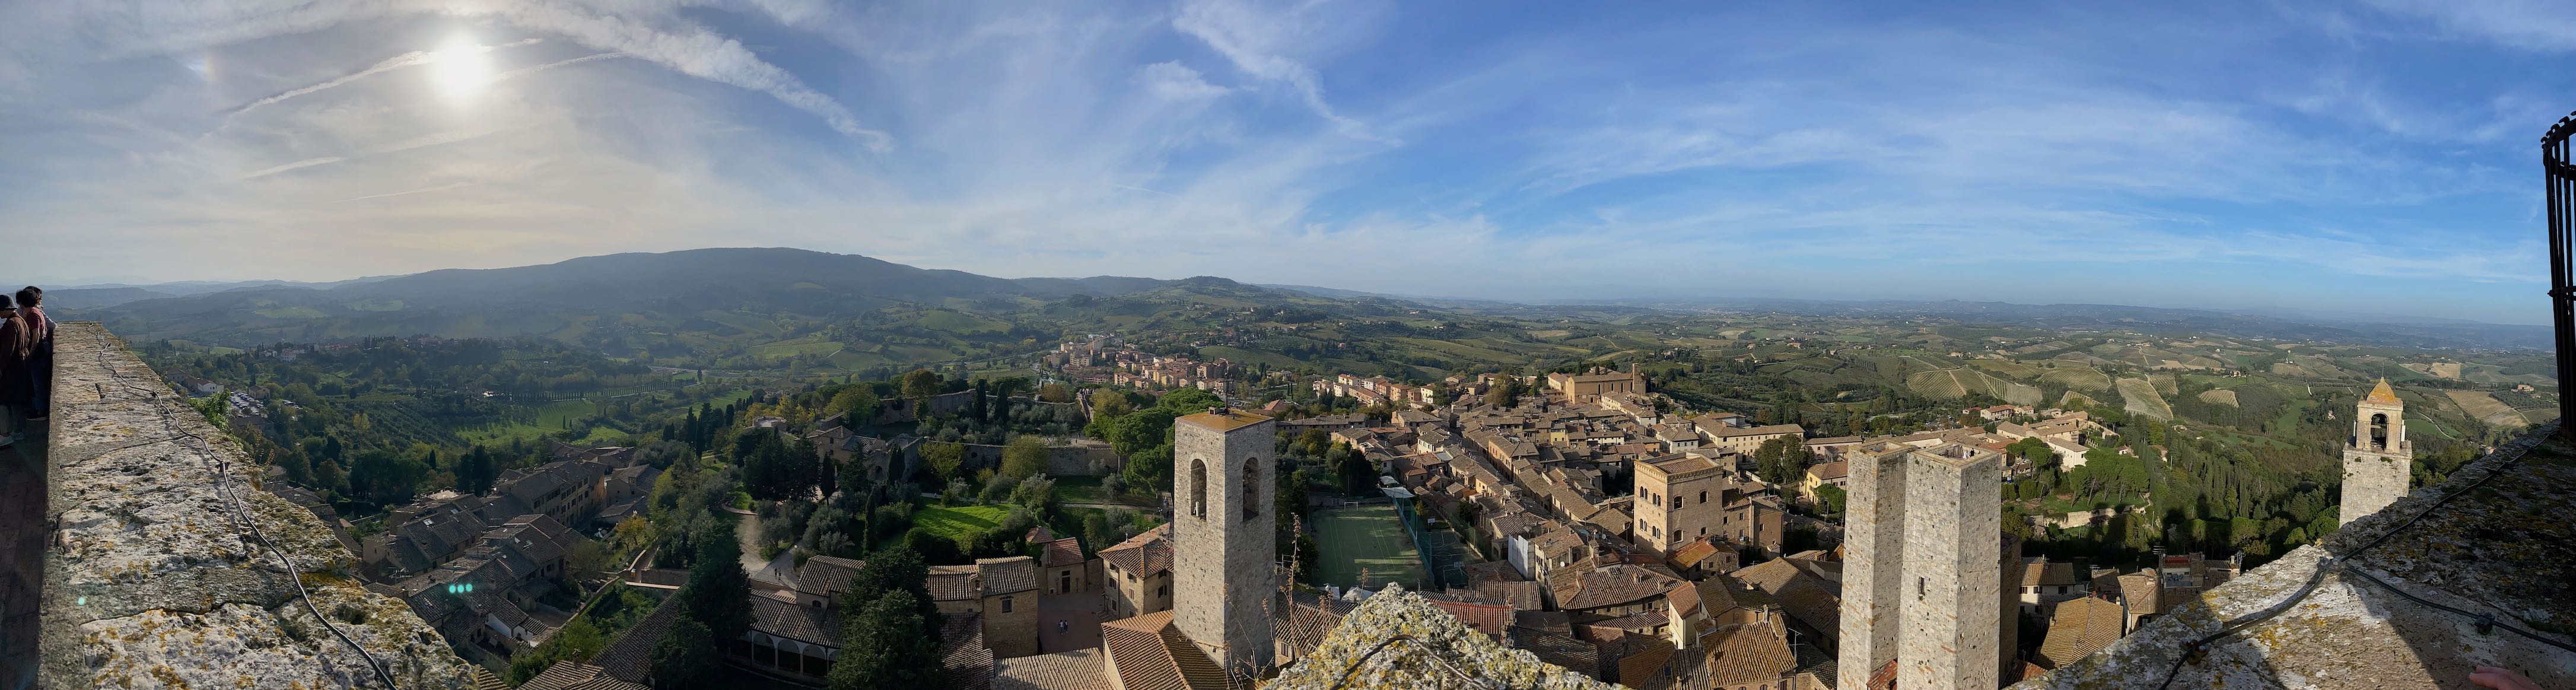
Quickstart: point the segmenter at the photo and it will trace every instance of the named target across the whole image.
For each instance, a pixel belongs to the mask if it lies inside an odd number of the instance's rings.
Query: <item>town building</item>
[[[1643,394],[1647,392],[1646,379],[1631,366],[1630,371],[1618,372],[1600,367],[1593,368],[1582,374],[1552,373],[1547,376],[1547,388],[1558,393],[1567,404],[1593,403],[1603,396],[1616,393]]]

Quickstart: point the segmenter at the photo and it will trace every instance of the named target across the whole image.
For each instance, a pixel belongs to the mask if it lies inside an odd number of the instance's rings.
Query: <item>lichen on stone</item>
[[[1484,687],[1514,690],[1608,690],[1619,687],[1572,670],[1542,662],[1529,651],[1510,649],[1469,627],[1439,607],[1395,584],[1364,601],[1335,628],[1315,651],[1282,673],[1266,690],[1324,690],[1335,687],[1382,688],[1464,687],[1470,684],[1455,681],[1463,674],[1484,682]],[[1409,638],[1362,660],[1372,647],[1398,636]],[[1346,685],[1334,685],[1347,673],[1351,679]]]

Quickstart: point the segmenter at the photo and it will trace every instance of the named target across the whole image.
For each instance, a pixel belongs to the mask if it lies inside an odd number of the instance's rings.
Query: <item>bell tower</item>
[[[2358,405],[2352,433],[2343,457],[2343,477],[2340,524],[2347,524],[2383,509],[2408,493],[2411,475],[2412,447],[2405,434],[2404,405],[2383,378]]]
[[[1268,457],[1275,446],[1276,422],[1268,417],[1221,407],[1175,420],[1175,514],[1173,521],[1173,623],[1232,676],[1256,675],[1273,664],[1273,642],[1270,603],[1274,596],[1276,527],[1274,463]]]

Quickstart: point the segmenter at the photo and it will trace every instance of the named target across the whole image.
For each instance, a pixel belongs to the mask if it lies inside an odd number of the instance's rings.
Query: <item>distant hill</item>
[[[824,342],[797,349],[798,330],[864,321],[899,336],[866,361],[907,362],[970,352],[969,340],[992,344],[1035,337],[1015,316],[1042,316],[1052,305],[1078,296],[1095,300],[1129,297],[1152,303],[1205,303],[1231,307],[1286,304],[1296,297],[1208,276],[1174,281],[1128,277],[1006,279],[950,270],[923,269],[867,257],[780,248],[728,248],[584,257],[551,264],[494,269],[452,269],[337,284],[324,288],[260,284],[182,297],[134,287],[66,290],[65,317],[99,319],[127,338],[189,340],[224,345],[341,340],[368,336],[549,337],[618,352],[672,354],[758,347],[824,351]],[[1102,303],[1063,311],[1069,319],[1116,305]]]
[[[46,291],[43,297],[44,306],[50,309],[75,310],[104,308],[137,301],[178,296],[172,293],[136,287],[104,287],[100,288],[76,288],[54,289]]]

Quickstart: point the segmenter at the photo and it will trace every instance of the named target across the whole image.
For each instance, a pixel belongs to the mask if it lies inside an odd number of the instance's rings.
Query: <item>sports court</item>
[[[1364,568],[1368,575],[1367,587],[1374,589],[1392,581],[1413,588],[1422,580],[1421,560],[1412,541],[1406,534],[1394,508],[1381,502],[1367,507],[1326,509],[1315,512],[1317,548],[1322,562],[1318,564],[1318,572],[1326,583],[1347,587],[1360,585],[1361,574]]]

